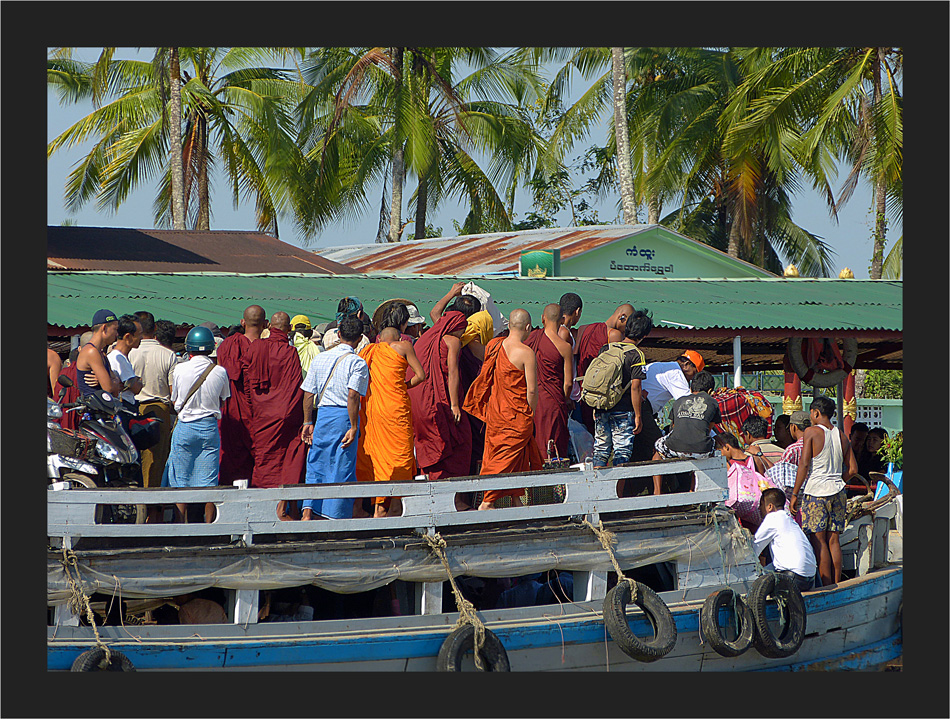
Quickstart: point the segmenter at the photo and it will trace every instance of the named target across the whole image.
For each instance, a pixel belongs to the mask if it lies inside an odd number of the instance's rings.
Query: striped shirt
[[[317,396],[323,391],[323,395],[318,406],[330,406],[347,407],[348,389],[356,390],[361,396],[366,396],[369,380],[369,371],[365,360],[358,355],[350,345],[341,343],[313,358],[306,376],[301,386],[302,390]],[[340,362],[333,371],[334,363]]]

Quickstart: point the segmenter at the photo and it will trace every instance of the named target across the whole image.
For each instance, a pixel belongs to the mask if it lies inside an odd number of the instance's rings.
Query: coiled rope
[[[585,516],[581,523],[592,531],[607,553],[616,573],[618,577],[618,583],[625,582],[629,585],[631,594],[630,601],[635,602],[637,598],[637,585],[636,581],[626,577],[620,567],[613,550],[613,546],[617,541],[616,536],[614,533],[604,529],[602,520],[598,520],[600,527],[595,527]]]
[[[481,671],[485,670],[480,654],[484,645],[485,627],[481,620],[477,617],[474,605],[463,596],[456,583],[449,565],[445,551],[447,544],[439,533],[435,532],[434,534],[422,534],[423,538],[442,563],[448,577],[459,612],[459,618],[456,624],[456,628],[469,624],[474,627],[474,651],[476,667]]]
[[[64,543],[62,564],[72,593],[67,601],[67,606],[73,614],[78,614],[84,610],[87,620],[92,628],[94,633],[97,647],[102,649],[104,653],[99,665],[101,669],[107,669],[111,660],[111,649],[102,641],[98,632],[93,611],[88,597],[82,588],[81,581],[77,565],[78,561],[75,555]],[[76,579],[72,577],[71,567],[76,568]]]

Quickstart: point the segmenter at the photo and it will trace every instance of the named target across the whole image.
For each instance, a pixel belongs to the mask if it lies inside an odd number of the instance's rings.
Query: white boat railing
[[[47,522],[49,538],[62,538],[69,547],[75,537],[202,537],[230,535],[252,545],[254,535],[334,534],[407,529],[432,532],[444,527],[470,527],[485,524],[585,516],[593,522],[602,514],[722,502],[727,496],[727,475],[725,458],[718,456],[694,460],[668,460],[614,468],[486,476],[435,481],[389,482],[365,482],[242,489],[231,487],[191,488],[69,489],[61,483],[48,491]],[[347,519],[324,521],[281,521],[276,514],[279,501],[290,500],[372,497],[402,497],[403,515],[396,517]],[[140,504],[210,503],[216,504],[216,516],[212,523],[98,524],[95,520],[97,505]],[[565,500],[561,503],[461,512],[456,510],[454,500],[456,493],[555,486],[565,485]],[[693,471],[695,478],[695,490],[681,493],[620,498],[617,492],[617,481]]]

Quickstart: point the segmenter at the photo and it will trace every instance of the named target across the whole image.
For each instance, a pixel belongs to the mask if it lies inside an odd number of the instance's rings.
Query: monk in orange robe
[[[366,424],[360,434],[360,441],[365,459],[362,478],[359,460],[357,466],[357,479],[365,482],[367,463],[372,472],[371,479],[377,481],[411,481],[415,475],[416,470],[413,452],[413,423],[408,388],[422,383],[427,375],[414,352],[411,342],[401,341],[399,329],[388,327],[380,332],[377,343],[368,345],[359,353],[369,367],[370,379],[365,401]],[[379,517],[398,514],[398,506],[391,506],[390,498],[376,496],[374,516]],[[413,378],[406,380],[407,368],[413,369]]]
[[[629,304],[619,305],[606,322],[594,323],[580,327],[578,331],[578,338],[574,348],[577,355],[576,374],[578,378],[583,377],[589,364],[597,356],[604,345],[610,342],[618,342],[623,340],[627,318],[634,312],[634,307]],[[580,405],[583,423],[593,437],[594,434],[593,409],[581,401]]]
[[[486,348],[486,355],[481,371],[469,390],[462,408],[485,423],[485,447],[480,475],[489,475],[542,469],[543,459],[534,438],[534,412],[538,404],[537,365],[534,351],[523,343],[530,331],[530,316],[526,310],[518,308],[509,315],[509,336],[492,339]],[[521,495],[522,489],[487,491],[478,509],[483,510],[492,509],[500,497]]]
[[[554,303],[545,306],[542,316],[543,327],[534,329],[524,343],[535,352],[537,363],[538,389],[538,405],[535,415],[535,437],[542,456],[549,455],[549,443],[554,441],[550,451],[551,459],[556,454],[562,458],[567,457],[570,440],[567,422],[571,406],[569,398],[573,380],[573,355],[571,345],[558,335],[561,317],[561,304]]]

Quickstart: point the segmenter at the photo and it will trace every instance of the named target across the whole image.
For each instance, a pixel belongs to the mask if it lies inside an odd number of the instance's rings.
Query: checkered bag
[[[761,393],[743,388],[732,388],[724,387],[712,391],[711,396],[718,402],[722,421],[714,425],[718,432],[728,432],[739,438],[741,431],[741,427],[745,420],[752,416],[759,416],[765,419],[767,423],[767,431],[771,434],[773,409],[771,404]]]

